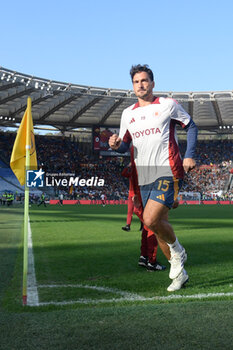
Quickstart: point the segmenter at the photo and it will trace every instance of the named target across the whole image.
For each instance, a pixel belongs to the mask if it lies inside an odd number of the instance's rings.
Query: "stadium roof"
[[[87,86],[48,80],[17,72],[1,67],[0,68],[0,125],[6,126],[13,126],[13,124],[20,123],[26,107],[28,95],[32,98],[32,112],[34,125],[50,125],[62,131],[70,131],[77,128],[84,127],[91,127],[94,125],[102,125],[108,127],[118,127],[123,109],[136,102],[136,98],[132,90],[125,90]],[[177,100],[191,116],[200,129],[221,133],[228,133],[233,130],[233,90],[231,91],[189,92],[164,92],[154,91],[155,96],[171,97]]]

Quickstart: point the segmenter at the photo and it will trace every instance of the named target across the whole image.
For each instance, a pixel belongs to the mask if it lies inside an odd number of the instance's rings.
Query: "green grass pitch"
[[[232,270],[233,226],[233,206],[182,206],[170,212],[170,220],[180,241],[186,248],[188,255],[186,267],[190,278],[187,288],[175,293],[185,297],[195,295],[205,295],[210,297],[200,300],[184,298],[169,300],[166,289],[170,281],[168,277],[169,265],[159,250],[157,259],[167,266],[167,270],[160,272],[149,272],[137,266],[140,250],[140,223],[138,218],[134,215],[130,233],[120,229],[126,222],[127,206],[82,206],[66,206],[30,207],[30,215],[36,276],[40,303],[46,304],[35,307],[22,307],[22,254],[23,208],[1,208],[0,215],[0,277],[0,325],[2,330],[0,336],[0,349],[149,349],[232,349],[232,301],[233,283]],[[212,298],[213,293],[218,293],[218,297]],[[145,301],[137,300],[138,296]],[[165,299],[152,299],[156,297]]]

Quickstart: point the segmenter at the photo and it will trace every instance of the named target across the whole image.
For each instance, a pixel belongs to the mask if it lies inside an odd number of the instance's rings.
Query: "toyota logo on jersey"
[[[144,136],[148,136],[152,134],[155,135],[153,134],[161,133],[160,129],[158,128],[151,128],[149,129],[148,129],[137,131],[134,133],[132,133],[133,138],[138,138],[142,136],[142,137]]]

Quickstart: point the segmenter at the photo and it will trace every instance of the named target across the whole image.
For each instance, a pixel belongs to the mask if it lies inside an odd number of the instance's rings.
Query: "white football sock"
[[[168,245],[170,249],[171,255],[173,255],[177,253],[180,253],[182,251],[182,247],[179,242],[177,238],[176,237],[176,241],[174,243],[170,244],[168,242]]]

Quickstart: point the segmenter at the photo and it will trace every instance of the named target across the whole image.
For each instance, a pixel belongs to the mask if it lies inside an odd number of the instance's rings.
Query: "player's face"
[[[150,80],[150,78],[147,72],[138,72],[140,73],[136,73],[133,78],[133,87],[135,94],[138,98],[145,99],[145,100],[153,96],[153,93],[152,93],[154,86],[154,82]]]

